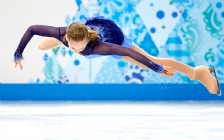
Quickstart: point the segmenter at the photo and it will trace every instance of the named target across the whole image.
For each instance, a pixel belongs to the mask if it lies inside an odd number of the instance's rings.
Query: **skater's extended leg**
[[[210,93],[215,94],[217,93],[218,86],[217,86],[218,84],[216,80],[212,75],[210,70],[208,67],[202,66],[198,66],[194,68],[176,60],[169,58],[160,58],[152,56],[147,53],[138,46],[134,44],[133,43],[132,48],[135,50],[149,58],[152,61],[156,63],[164,66],[168,66],[173,68],[176,72],[180,72],[186,75],[192,80],[197,80],[201,82],[208,90]]]

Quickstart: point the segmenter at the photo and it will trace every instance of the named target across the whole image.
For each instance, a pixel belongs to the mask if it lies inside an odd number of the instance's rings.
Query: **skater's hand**
[[[167,66],[163,66],[164,70],[164,72],[159,74],[163,75],[161,76],[173,77],[174,75],[175,70],[171,67]]]
[[[22,71],[23,67],[21,62],[25,59],[23,58],[20,60],[18,60],[14,61],[15,65],[16,68],[18,64],[19,66]]]

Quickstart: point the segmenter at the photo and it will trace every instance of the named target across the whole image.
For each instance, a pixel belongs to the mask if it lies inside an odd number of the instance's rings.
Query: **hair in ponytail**
[[[88,39],[91,41],[93,41],[101,37],[98,35],[98,31],[96,30],[89,29],[88,32]]]

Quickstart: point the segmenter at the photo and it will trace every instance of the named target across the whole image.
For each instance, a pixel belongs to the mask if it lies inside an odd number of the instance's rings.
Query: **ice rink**
[[[219,140],[224,139],[224,103],[220,101],[212,102],[191,102],[186,102],[0,102],[0,139],[3,140],[150,140],[193,140]]]

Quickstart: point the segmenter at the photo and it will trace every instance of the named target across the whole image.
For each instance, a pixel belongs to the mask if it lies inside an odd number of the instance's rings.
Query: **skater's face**
[[[68,43],[69,47],[73,52],[78,53],[84,50],[86,46],[88,43],[88,41],[86,40],[79,41],[75,41],[71,39],[67,38]]]

